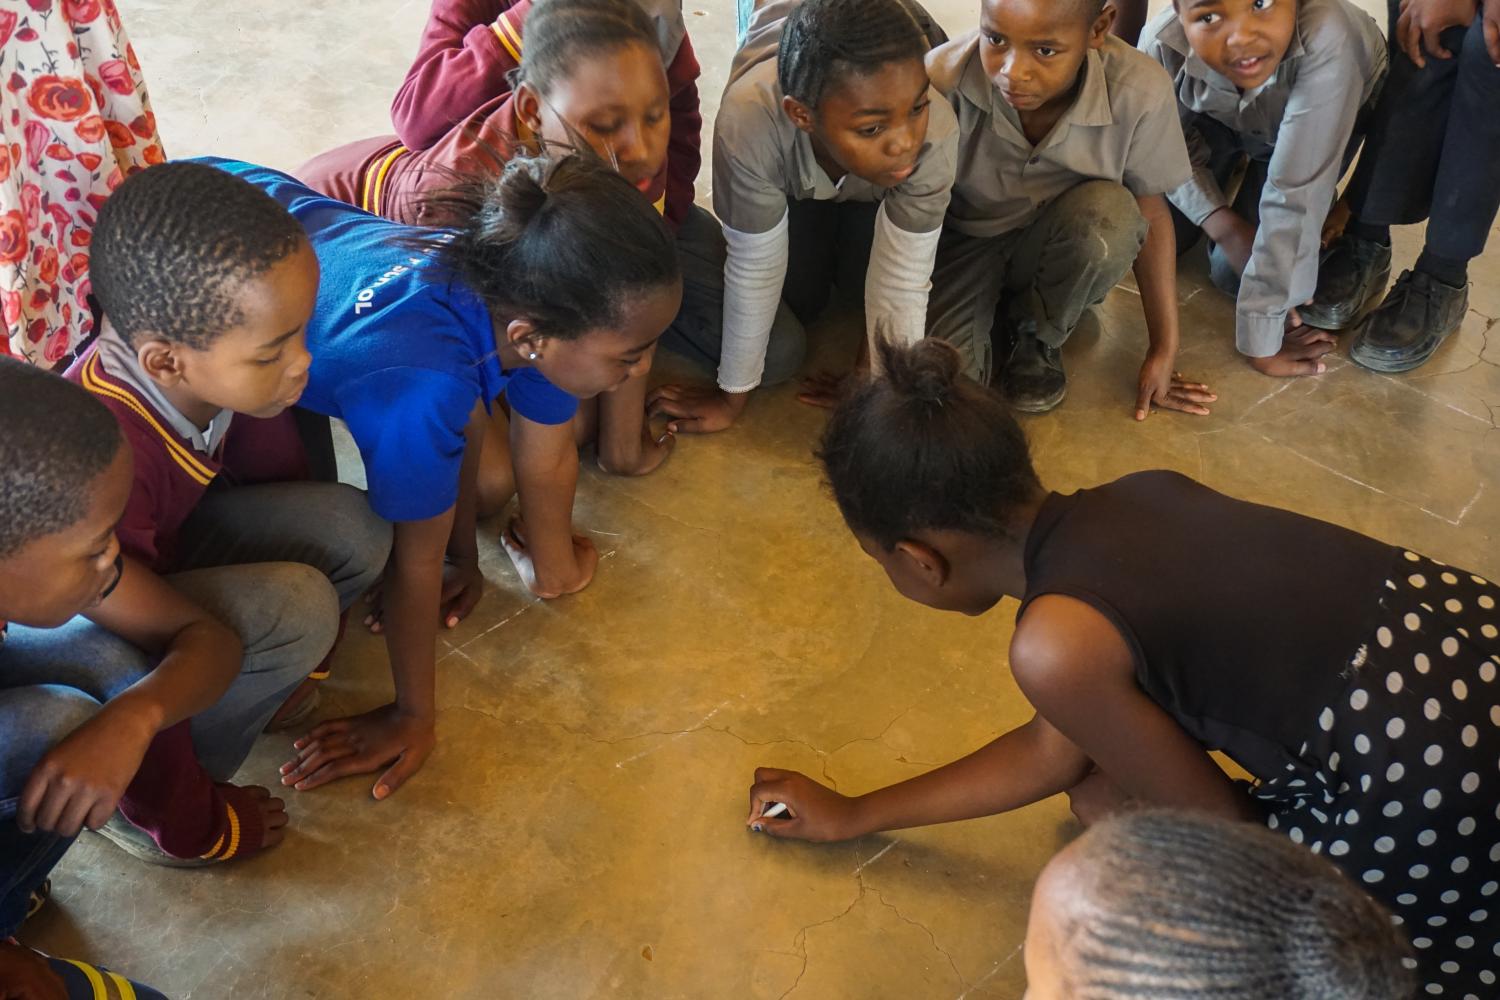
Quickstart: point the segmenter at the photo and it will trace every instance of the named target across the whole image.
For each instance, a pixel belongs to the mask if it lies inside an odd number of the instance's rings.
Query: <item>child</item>
[[[1041,413],[1059,404],[1068,390],[1060,350],[1083,316],[1134,265],[1151,344],[1138,381],[1135,416],[1144,420],[1152,404],[1202,415],[1214,397],[1202,384],[1184,382],[1173,373],[1178,344],[1174,240],[1164,194],[1187,176],[1189,166],[1167,79],[1149,60],[1109,33],[1115,10],[1099,0],[984,0],[978,29],[933,51],[927,59],[933,82],[957,110],[961,135],[958,174],[934,269],[929,332],[960,347],[967,374],[986,383],[994,378],[1016,409]]]
[[[392,104],[392,124],[401,144],[415,152],[435,145],[480,108],[515,92],[512,74],[526,64],[531,36],[522,29],[533,21],[532,0],[435,0],[413,63]],[[709,217],[694,205],[694,185],[701,162],[700,143],[702,120],[696,83],[700,69],[682,17],[681,0],[630,0],[645,16],[668,80],[670,132],[667,148],[664,214],[673,228],[686,226],[694,216]],[[592,8],[609,15],[613,4],[562,4],[548,0],[545,7],[571,7],[574,17]],[[631,16],[629,25],[614,28],[627,38],[638,19]],[[562,114],[566,121],[579,122],[585,119]]]
[[[1172,78],[1194,166],[1192,178],[1169,194],[1179,226],[1179,249],[1195,240],[1199,227],[1212,240],[1211,269],[1215,285],[1237,297],[1236,343],[1258,372],[1280,376],[1317,374],[1326,367],[1319,359],[1334,348],[1335,340],[1320,329],[1324,316],[1297,310],[1312,298],[1317,287],[1323,229],[1339,178],[1363,139],[1362,110],[1372,103],[1388,69],[1386,46],[1377,24],[1349,0],[1180,0],[1150,22],[1141,48],[1164,66]],[[1225,193],[1240,162],[1248,160],[1238,192],[1232,199]]]
[[[631,0],[548,0],[525,23],[527,44],[515,75],[516,90],[490,98],[468,121],[421,151],[408,150],[393,135],[358,141],[319,155],[295,172],[313,189],[398,222],[414,225],[443,225],[460,221],[436,215],[443,203],[432,198],[464,175],[496,172],[517,145],[531,154],[586,141],[660,209],[670,174],[670,94],[651,21]],[[645,475],[655,470],[669,454],[674,438],[653,435],[645,417],[646,371],[641,377],[586,408],[577,433],[584,440],[598,439],[600,467],[620,475]],[[504,450],[493,446],[508,436],[508,416],[499,409],[487,439],[493,444],[480,461],[481,506],[486,514],[502,509],[514,491],[514,475]],[[719,322],[720,294],[696,281],[674,326]],[[700,210],[687,223],[716,241],[719,227]],[[507,38],[518,29],[530,3],[501,16]],[[719,268],[698,266],[688,273],[719,283]],[[685,252],[689,260],[702,256],[696,251]]]
[[[835,412],[822,443],[821,459],[847,524],[903,595],[933,607],[981,615],[1009,595],[1022,601],[1009,655],[1011,671],[1038,714],[968,757],[908,781],[850,799],[791,772],[757,771],[749,823],[775,834],[822,841],[998,813],[1067,791],[1082,814],[1102,812],[1126,796],[1150,805],[1189,807],[1236,819],[1258,820],[1325,855],[1404,920],[1431,993],[1492,995],[1500,930],[1495,863],[1500,857],[1497,762],[1500,758],[1500,588],[1482,579],[1333,525],[1226,497],[1173,472],[1145,472],[1068,495],[1044,492],[1032,469],[1024,437],[1001,397],[958,375],[960,360],[951,346],[932,339],[914,348],[884,350],[885,379],[864,384]],[[1216,766],[1206,749],[1220,749],[1257,778],[1246,792]],[[795,819],[768,819],[758,814],[765,801],[786,802]]]
[[[498,176],[458,189],[443,202],[449,217],[467,220],[458,230],[435,231],[406,228],[318,194],[284,173],[233,161],[210,162],[268,192],[302,224],[323,274],[306,338],[313,360],[301,406],[345,421],[363,458],[373,510],[395,524],[392,563],[384,582],[383,620],[395,682],[396,701],[357,716],[324,723],[297,744],[298,757],[284,766],[284,783],[305,791],[342,776],[385,769],[372,793],[382,800],[419,769],[435,744],[434,653],[439,617],[451,628],[478,601],[481,586],[475,537],[477,459],[493,403],[503,392],[511,407],[520,496],[526,522],[516,557],[523,567],[565,567],[566,575],[529,582],[543,592],[567,593],[585,586],[599,558],[591,545],[568,530],[577,469],[570,428],[578,399],[613,390],[649,368],[657,339],[680,307],[681,289],[673,241],[660,216],[627,181],[587,153],[558,159],[514,157]]]
[[[1365,150],[1347,191],[1350,216],[1342,237],[1329,251],[1314,308],[1303,312],[1304,321],[1335,327],[1357,323],[1360,305],[1381,292],[1390,273],[1390,227],[1427,221],[1423,250],[1413,268],[1403,273],[1356,335],[1349,356],[1358,364],[1378,372],[1405,372],[1421,366],[1461,325],[1468,309],[1468,262],[1481,254],[1500,207],[1500,186],[1494,178],[1500,156],[1500,0],[1437,2],[1430,0],[1388,1],[1392,61],[1391,74],[1376,105]]]
[[[931,20],[910,0],[773,0],[756,10],[746,42],[735,57],[715,125],[713,195],[726,242],[722,338],[700,341],[699,353],[718,362],[717,389],[665,385],[650,395],[651,413],[670,417],[669,430],[712,433],[735,422],[755,386],[788,377],[801,365],[805,340],[802,324],[811,322],[826,304],[832,284],[863,287],[867,330],[909,341],[921,338],[932,262],[953,176],[956,130],[951,111],[931,90],[921,61],[930,43],[919,19]],[[777,316],[780,301],[796,316]]]
[[[92,243],[94,289],[103,314],[100,336],[71,375],[115,413],[133,455],[134,485],[117,533],[122,551],[233,627],[250,646],[247,671],[300,669],[304,678],[317,669],[341,614],[379,578],[389,554],[391,528],[373,513],[360,491],[340,484],[286,481],[303,478],[301,446],[288,411],[307,383],[310,362],[303,336],[318,289],[318,261],[295,219],[257,187],[204,164],[172,163],[141,171],[122,184],[102,208]],[[202,761],[216,780],[229,778],[286,693],[267,689],[264,718],[249,719],[242,742],[225,760],[206,755]],[[305,685],[286,725],[315,708],[315,688]],[[200,728],[216,724],[210,712],[194,724]],[[192,812],[179,801],[176,814]]]
[[[46,890],[46,877],[83,827],[98,829],[146,783],[158,755],[153,740],[183,727],[186,720],[217,710],[222,730],[206,730],[204,749],[222,753],[235,743],[248,720],[247,680],[291,689],[301,677],[295,672],[249,679],[241,673],[239,638],[179,593],[121,556],[113,533],[131,493],[133,458],[108,409],[77,386],[11,359],[0,361],[0,504],[8,514],[0,526],[0,941],[9,940]],[[286,816],[281,803],[259,788],[232,789],[246,853],[280,840]],[[20,992],[21,996],[58,996],[56,981],[40,969],[35,955],[7,942],[0,945],[0,983],[9,989],[49,986],[53,992]],[[79,966],[52,961],[52,970],[70,979],[87,978]],[[128,996],[118,976],[102,975]],[[63,996],[96,996],[93,992],[70,991]]]
[[[1034,1000],[1155,998],[1189,1000],[1210,996],[1224,1000],[1331,1000],[1409,1000],[1415,989],[1410,948],[1387,914],[1328,862],[1262,828],[1185,811],[1133,811],[1094,826],[1057,855],[1042,872],[1034,893],[1024,950],[1029,996]]]

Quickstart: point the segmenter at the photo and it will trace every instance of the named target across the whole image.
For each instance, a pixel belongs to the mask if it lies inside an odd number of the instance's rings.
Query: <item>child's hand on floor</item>
[[[672,433],[711,433],[724,430],[733,425],[745,405],[749,393],[727,393],[716,387],[664,385],[653,391],[648,398],[648,418],[663,416],[669,419],[668,430]]]
[[[1175,356],[1148,353],[1140,373],[1135,417],[1137,421],[1145,420],[1153,406],[1199,415],[1210,415],[1206,404],[1216,401],[1217,397],[1206,384],[1185,380],[1180,373],[1174,370]]]
[[[0,942],[0,1000],[69,1000],[65,985],[40,954],[20,945],[6,942]]]
[[[1443,60],[1451,59],[1454,55],[1441,44],[1441,34],[1449,28],[1467,26],[1472,23],[1477,13],[1476,0],[1403,0],[1395,32],[1395,43],[1420,69],[1426,66],[1424,54]]]
[[[821,842],[831,842],[851,839],[864,833],[858,827],[857,800],[843,795],[797,772],[762,767],[755,770],[755,781],[750,790],[750,813],[745,825],[753,830],[776,837]],[[772,801],[788,806],[788,812],[776,818],[764,818],[759,814]]]
[[[293,744],[298,756],[281,766],[282,784],[304,792],[345,776],[372,772],[389,765],[372,790],[375,799],[384,800],[421,768],[435,746],[434,719],[406,714],[393,703],[360,715],[320,723],[306,736]]]
[[[572,566],[538,568],[526,541],[526,529],[524,520],[518,517],[513,519],[500,540],[522,581],[533,594],[544,599],[551,599],[579,592],[587,587],[594,577],[599,561],[597,549],[588,537],[580,535],[572,535]]]
[[[75,837],[84,826],[97,830],[109,819],[136,772],[158,728],[154,721],[137,711],[123,699],[109,703],[45,754],[33,769],[19,799],[15,823],[24,834],[39,831],[55,833],[63,837]]]
[[[1326,369],[1326,364],[1320,359],[1337,347],[1337,338],[1330,332],[1302,324],[1300,317],[1295,309],[1289,313],[1282,348],[1277,354],[1267,357],[1249,358],[1251,365],[1263,374],[1280,377],[1322,374]]]
[[[443,583],[440,599],[441,619],[446,628],[453,628],[470,614],[483,594],[484,579],[475,557],[445,559]]]

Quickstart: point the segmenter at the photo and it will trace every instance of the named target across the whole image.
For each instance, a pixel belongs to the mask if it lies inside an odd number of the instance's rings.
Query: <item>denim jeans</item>
[[[207,773],[220,782],[233,776],[276,709],[322,659],[336,640],[339,614],[373,583],[384,567],[391,542],[391,526],[374,515],[361,492],[340,484],[290,483],[211,490],[182,529],[182,570],[165,577],[172,585],[240,635],[245,647],[241,672],[219,701],[191,721],[195,747]],[[65,852],[69,842],[49,834],[23,835],[13,823],[17,800],[36,761],[115,696],[153,669],[151,657],[80,615],[56,630],[12,626],[0,650],[0,919],[0,937],[12,934],[24,915],[27,898]]]
[[[1500,205],[1500,186],[1495,167],[1500,161],[1500,70],[1489,56],[1484,43],[1482,17],[1476,16],[1468,27],[1453,27],[1441,35],[1442,45],[1455,55],[1448,60],[1428,56],[1426,68],[1420,70],[1396,45],[1392,48],[1390,73],[1374,114],[1364,153],[1348,188],[1353,217],[1373,225],[1408,225],[1428,219],[1426,247],[1440,257],[1467,261],[1481,254]],[[1399,0],[1388,0],[1392,36],[1399,13]]]

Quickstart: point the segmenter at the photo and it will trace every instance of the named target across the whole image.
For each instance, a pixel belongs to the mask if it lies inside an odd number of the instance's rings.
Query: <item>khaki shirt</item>
[[[976,29],[930,52],[927,62],[933,85],[947,96],[957,114],[960,134],[957,170],[947,224],[972,237],[993,237],[1028,225],[1051,200],[1084,180],[1103,179],[1120,183],[1138,197],[1169,192],[1190,176],[1191,168],[1169,80],[1155,62],[1113,37],[1087,55],[1083,66],[1084,80],[1077,99],[1035,148],[1024,134],[1018,113],[1005,102],[986,74],[979,53],[981,39]]]
[[[1292,43],[1274,74],[1263,85],[1243,93],[1230,81],[1209,68],[1192,50],[1180,21],[1170,7],[1150,22],[1142,34],[1141,49],[1161,64],[1172,77],[1194,168],[1193,178],[1172,192],[1169,200],[1196,225],[1229,202],[1209,168],[1209,150],[1193,123],[1198,116],[1208,116],[1238,134],[1247,155],[1269,161],[1258,232],[1238,296],[1237,343],[1244,353],[1264,357],[1279,350],[1287,311],[1312,297],[1316,287],[1322,226],[1344,166],[1345,151],[1361,108],[1372,101],[1388,69],[1387,47],[1378,24],[1348,0],[1300,0]]]
[[[941,228],[954,176],[958,129],[952,110],[937,92],[929,89],[930,107],[926,140],[913,173],[896,188],[880,188],[850,174],[835,183],[817,163],[809,136],[796,127],[782,109],[782,94],[777,79],[776,55],[782,22],[797,0],[776,0],[757,9],[744,47],[736,56],[714,125],[713,166],[713,209],[724,226],[754,235],[772,230],[786,213],[789,200],[814,200],[883,202],[888,219],[907,233],[928,233]]]

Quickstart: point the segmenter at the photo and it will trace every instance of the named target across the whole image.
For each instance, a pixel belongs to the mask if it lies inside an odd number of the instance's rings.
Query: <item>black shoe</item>
[[[1455,288],[1419,271],[1405,271],[1363,327],[1350,348],[1350,358],[1362,366],[1378,372],[1395,373],[1412,370],[1426,362],[1445,339],[1459,329],[1467,309],[1467,285]]]
[[[1000,373],[999,380],[1001,390],[1015,409],[1032,413],[1046,412],[1057,406],[1066,395],[1067,383],[1059,349],[1045,344],[1038,339],[1034,332],[1023,326],[1013,331],[1013,345]]]
[[[1345,233],[1321,257],[1317,288],[1313,303],[1299,309],[1303,323],[1320,329],[1335,331],[1356,327],[1375,305],[1390,278],[1391,262],[1391,246]]]

